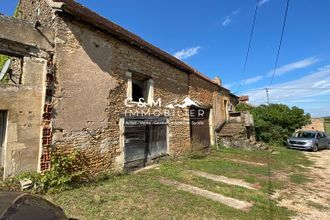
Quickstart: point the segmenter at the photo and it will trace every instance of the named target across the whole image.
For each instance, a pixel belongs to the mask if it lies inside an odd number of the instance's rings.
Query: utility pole
[[[267,101],[268,106],[270,104],[269,97],[269,89],[267,88],[265,88],[266,91]]]

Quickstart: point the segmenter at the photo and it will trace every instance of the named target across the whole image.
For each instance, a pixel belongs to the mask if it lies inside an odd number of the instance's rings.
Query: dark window
[[[145,82],[137,80],[133,80],[132,85],[132,95],[133,101],[139,102],[140,98],[144,98],[145,100],[144,92],[145,94],[145,86]]]
[[[7,120],[7,111],[4,111],[0,110],[0,167],[3,167],[3,161],[4,143],[6,134]]]
[[[294,137],[301,138],[314,138],[315,137],[315,133],[311,132],[298,132],[294,134]]]
[[[143,75],[139,74],[132,74],[132,100],[138,102],[142,97],[144,100],[144,102],[147,102],[148,94],[149,93],[148,88],[147,82],[149,79],[149,78]]]

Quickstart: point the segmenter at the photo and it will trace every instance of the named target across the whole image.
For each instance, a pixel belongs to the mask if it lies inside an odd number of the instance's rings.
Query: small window
[[[317,139],[321,138],[321,134],[319,133],[317,133],[316,137]]]
[[[150,78],[149,78],[146,76],[139,74],[134,74],[133,72],[132,77],[132,100],[138,102],[139,102],[142,97],[145,103],[146,101],[147,103],[150,90]]]
[[[22,78],[22,58],[9,56],[2,54],[0,54],[0,84],[7,84],[16,85],[21,84]]]
[[[133,77],[132,84],[132,100],[138,102],[142,97],[145,101],[146,99],[145,95],[146,91],[146,82],[145,80],[141,80],[135,79]]]

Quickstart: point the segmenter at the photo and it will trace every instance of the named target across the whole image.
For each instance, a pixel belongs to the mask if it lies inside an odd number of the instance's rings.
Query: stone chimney
[[[216,76],[213,80],[214,82],[220,86],[222,85],[222,82],[219,76]]]

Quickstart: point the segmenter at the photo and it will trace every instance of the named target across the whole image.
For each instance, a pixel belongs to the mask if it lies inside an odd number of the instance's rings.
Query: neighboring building
[[[12,69],[22,68],[17,84],[0,84],[0,141],[2,164],[6,176],[16,175],[20,172],[34,170],[44,171],[49,169],[50,165],[49,153],[52,148],[61,151],[80,150],[84,156],[86,165],[93,172],[110,169],[117,170],[136,167],[150,163],[159,157],[167,155],[178,156],[188,151],[207,147],[215,143],[214,127],[229,118],[230,105],[235,105],[237,101],[230,91],[222,87],[220,78],[213,81],[186,64],[128,31],[71,0],[21,0],[18,9],[18,17],[26,22],[1,17],[0,26],[2,31],[0,35],[0,53],[20,58],[21,64]]]
[[[249,102],[249,96],[241,96],[238,98],[239,102],[240,103],[244,103],[248,104]]]
[[[236,112],[236,107],[239,103],[239,97],[231,93],[230,96],[230,101],[231,105],[230,112]]]
[[[312,130],[323,131],[324,133],[325,129],[324,122],[324,118],[312,118],[311,120],[311,124],[305,126],[301,129],[299,130]]]

